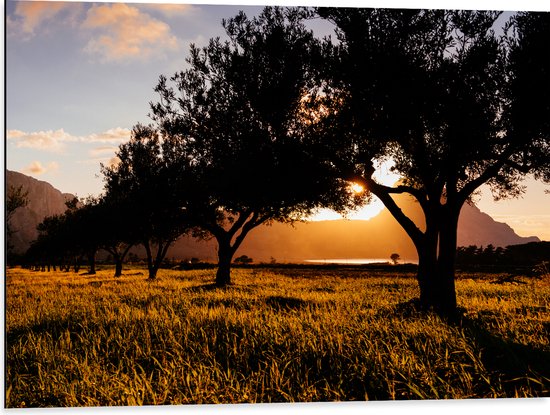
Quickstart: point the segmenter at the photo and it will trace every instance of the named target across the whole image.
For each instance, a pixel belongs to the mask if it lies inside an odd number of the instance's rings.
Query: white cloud
[[[110,129],[104,132],[96,134],[92,134],[88,136],[82,138],[82,141],[91,142],[116,143],[121,143],[129,140],[131,136],[131,130],[129,129],[117,127],[117,128]]]
[[[120,3],[113,4],[95,5],[88,10],[87,15],[82,27],[91,30],[93,35],[83,50],[93,56],[98,57],[101,62],[114,62],[144,60],[162,57],[169,51],[176,51],[179,47],[177,38],[172,34],[169,25],[132,6]]]
[[[77,141],[77,139],[64,131],[63,129],[52,131],[54,130],[27,133],[19,130],[9,130],[7,133],[8,140],[13,140],[17,148],[29,148],[58,153],[64,151],[66,147],[66,142]]]
[[[24,132],[20,130],[9,130],[7,133],[7,138],[14,143],[17,148],[30,148],[43,151],[60,153],[66,151],[66,143],[70,142],[93,143],[104,143],[119,144],[129,140],[131,136],[131,130],[119,127],[100,133],[96,133],[85,136],[75,136],[68,133],[62,129],[36,132]]]
[[[30,165],[23,169],[23,172],[26,173],[37,176],[44,174],[48,172],[49,173],[55,172],[59,169],[59,165],[56,161],[48,163],[46,166],[43,166],[41,162],[37,161],[33,161]]]

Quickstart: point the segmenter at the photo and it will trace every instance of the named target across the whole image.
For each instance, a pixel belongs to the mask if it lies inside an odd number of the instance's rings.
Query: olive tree
[[[501,13],[491,11],[366,9],[318,8],[317,13],[336,24],[339,43],[327,47],[324,68],[326,92],[337,103],[323,121],[322,134],[326,149],[323,157],[338,156],[332,161],[339,166],[341,177],[359,182],[380,199],[413,241],[419,256],[418,277],[421,305],[447,315],[456,313],[455,266],[458,218],[462,207],[482,185],[488,185],[497,199],[521,195],[521,180],[528,174],[550,182],[550,93],[548,53],[550,49],[550,19],[548,13],[518,13],[509,20],[500,34],[495,32],[495,24]],[[395,186],[382,185],[374,177],[376,162],[393,159],[393,170],[403,177]],[[417,201],[424,215],[425,223],[416,223],[401,210],[393,196],[406,193]]]
[[[168,79],[162,75],[156,88],[160,101],[151,105],[154,125],[148,127],[161,137],[166,144],[163,156],[166,163],[174,168],[173,176],[186,177],[181,190],[188,198],[186,208],[193,222],[218,242],[218,267],[215,284],[222,286],[230,283],[230,268],[233,256],[251,230],[262,224],[278,221],[291,221],[303,218],[321,206],[338,206],[341,210],[353,202],[343,180],[333,180],[332,165],[320,163],[307,144],[306,135],[316,111],[313,105],[312,63],[320,45],[302,23],[304,11],[297,9],[286,9],[266,7],[260,15],[251,19],[243,13],[222,22],[229,40],[212,39],[204,49],[191,45],[187,68]]]
[[[104,231],[111,235],[103,238],[104,248],[111,252],[119,252],[117,244],[126,243],[120,255],[128,252],[129,245],[141,244],[146,250],[149,279],[155,279],[169,248],[178,237],[189,231],[191,227],[185,211],[185,196],[177,191],[180,187],[179,182],[185,178],[172,174],[173,170],[166,165],[163,150],[164,143],[156,132],[144,126],[136,125],[133,130],[131,140],[120,145],[117,154],[119,162],[110,166],[103,166],[102,171],[105,181],[104,208],[114,215],[108,223],[110,228]]]

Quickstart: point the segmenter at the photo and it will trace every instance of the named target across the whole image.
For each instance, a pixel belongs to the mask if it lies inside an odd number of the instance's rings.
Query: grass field
[[[144,270],[126,270],[123,277],[114,279],[110,268],[93,276],[64,273],[33,272],[15,268],[6,273],[6,407],[145,405],[198,403],[286,402],[550,396],[550,280],[518,278],[516,282],[494,284],[494,276],[477,277],[463,276],[457,281],[458,302],[465,314],[459,323],[449,324],[432,314],[416,312],[412,299],[419,295],[413,275],[351,268],[253,268],[233,270],[234,285],[226,289],[213,288],[214,270],[173,271],[161,270],[157,281],[148,282]]]

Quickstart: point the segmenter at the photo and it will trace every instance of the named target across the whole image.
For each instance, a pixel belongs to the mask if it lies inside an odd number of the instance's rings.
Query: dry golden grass
[[[431,314],[417,312],[410,300],[419,295],[413,276],[353,269],[235,269],[233,286],[219,290],[210,285],[214,278],[214,270],[174,271],[161,270],[156,282],[148,282],[142,269],[127,270],[123,278],[112,278],[112,270],[100,270],[96,276],[33,272],[16,268],[8,270],[6,289],[6,407],[146,405],[196,403],[293,402],[384,399],[417,399],[550,396],[550,355],[549,332],[550,286],[547,281],[522,279],[519,284],[492,284],[490,279],[458,279],[457,286],[459,304],[465,311],[463,320],[452,325]]]

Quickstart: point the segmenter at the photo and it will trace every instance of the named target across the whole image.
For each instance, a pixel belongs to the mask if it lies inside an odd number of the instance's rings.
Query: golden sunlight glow
[[[350,185],[350,187],[351,191],[356,194],[360,194],[364,192],[365,190],[365,189],[361,184],[354,182]]]
[[[368,220],[378,215],[384,208],[383,203],[373,195],[371,202],[355,211],[349,212],[345,217],[329,209],[321,209],[319,212],[308,219],[314,221],[346,219],[355,220]],[[394,164],[392,160],[389,160],[384,162],[379,163],[375,166],[376,170],[373,176],[378,183],[388,186],[394,186],[396,182],[400,179],[400,176],[392,171],[391,168]],[[365,188],[358,183],[352,183],[350,188],[354,194],[358,195],[365,191]]]

